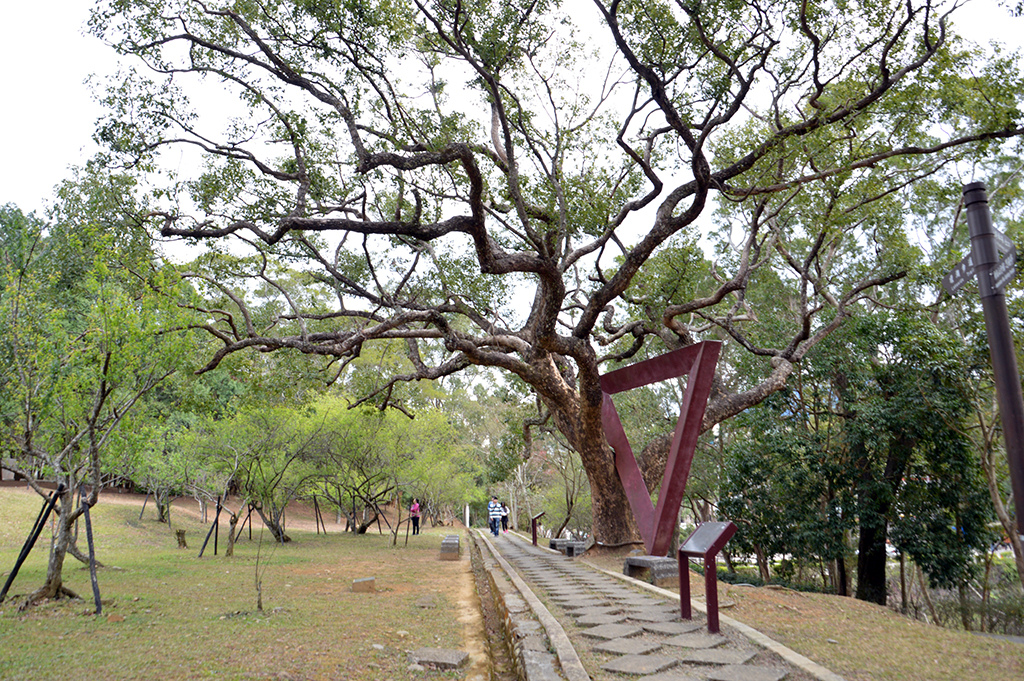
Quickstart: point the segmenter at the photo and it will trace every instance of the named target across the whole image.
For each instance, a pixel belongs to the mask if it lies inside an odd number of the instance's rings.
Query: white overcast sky
[[[94,123],[101,113],[85,82],[90,74],[104,75],[116,72],[116,55],[96,40],[83,34],[91,0],[66,0],[28,1],[8,0],[0,4],[0,205],[14,203],[24,211],[42,211],[48,203],[55,185],[68,176],[68,167],[89,157],[93,149],[91,138]],[[997,7],[997,0],[976,0],[960,12],[959,23],[966,25],[966,31],[971,38],[982,43],[995,40],[1012,45],[1024,45],[1024,20],[1013,18]],[[591,0],[567,0],[583,3]]]

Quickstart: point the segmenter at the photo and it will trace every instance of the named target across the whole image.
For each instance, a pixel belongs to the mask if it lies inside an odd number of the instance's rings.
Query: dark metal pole
[[[687,620],[692,620],[692,615],[691,596],[689,578],[689,558],[681,551],[677,554],[678,563],[680,598],[680,614],[682,619]]]
[[[222,509],[221,497],[217,496],[217,504],[215,517],[213,526],[214,532],[214,555],[216,556],[218,553],[219,527],[219,516]]]
[[[90,507],[86,500],[84,487],[81,491],[81,502],[85,519],[86,535],[88,548],[91,583],[94,597],[95,611],[96,616],[102,614],[102,603],[98,583],[95,554],[95,550],[90,515]]]
[[[220,512],[221,508],[220,498],[218,495],[217,508],[215,518],[205,539],[198,556],[201,559],[211,537],[215,532],[218,526]],[[215,556],[216,554],[216,539],[215,541]]]
[[[706,613],[709,633],[719,633],[720,629],[717,583],[717,553],[711,553],[711,555],[706,557],[704,563],[705,593]]]
[[[45,500],[41,511],[34,526],[24,544],[17,560],[0,593],[0,604],[5,599],[8,591],[25,560],[29,555],[44,527],[48,516],[65,488],[61,482],[56,491]]]
[[[323,521],[316,495],[313,495],[314,509],[316,528],[318,536],[320,532],[320,526],[323,525],[324,534],[327,534],[325,522],[324,524]]]
[[[537,546],[537,526],[539,518],[545,515],[546,511],[542,511],[542,512],[532,517],[531,522],[532,544],[533,546]]]
[[[973,256],[990,348],[990,353],[1014,498],[1018,533],[1024,538],[1024,404],[1005,296],[994,283],[992,271],[998,260],[994,232],[984,183],[976,182],[963,186],[963,198],[966,209]]]

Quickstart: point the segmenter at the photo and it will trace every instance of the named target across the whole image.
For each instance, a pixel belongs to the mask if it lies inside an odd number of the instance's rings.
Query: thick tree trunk
[[[886,546],[889,517],[906,469],[912,457],[917,442],[903,433],[896,433],[890,442],[884,470],[879,481],[873,478],[870,464],[865,459],[858,462],[862,470],[860,487],[858,494],[859,532],[857,585],[856,598],[885,605],[887,601],[886,567],[887,561]]]
[[[606,442],[601,417],[602,393],[599,386],[599,376],[595,368],[589,380],[580,380],[592,388],[584,394],[565,390],[565,383],[559,382],[560,389],[541,392],[559,430],[567,439],[571,447],[579,454],[590,484],[592,509],[592,534],[597,546],[610,549],[622,549],[634,547],[641,542],[634,516],[615,468],[614,453]],[[558,393],[557,399],[552,397],[552,393]]]
[[[876,517],[874,522],[869,518],[862,517],[858,550],[858,580],[856,594],[858,599],[885,605],[887,598],[886,569],[886,553],[885,546],[887,531],[887,524],[883,518]]]
[[[840,556],[835,560],[836,572],[836,594],[844,597],[849,595],[849,578],[844,555]]]

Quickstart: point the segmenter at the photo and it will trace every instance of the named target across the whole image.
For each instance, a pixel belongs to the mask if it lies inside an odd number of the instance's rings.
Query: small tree
[[[296,409],[277,406],[245,407],[229,419],[207,420],[195,433],[194,445],[208,461],[206,469],[218,471],[223,482],[222,495],[230,482],[252,506],[277,542],[284,543],[292,540],[285,532],[284,514],[289,503],[298,497],[309,482],[318,477],[319,472],[312,461],[322,428],[322,420]]]
[[[0,317],[6,320],[0,339],[0,435],[14,460],[5,465],[27,478],[31,487],[45,497],[44,479],[63,484],[45,581],[30,597],[30,601],[75,594],[63,584],[63,566],[67,552],[85,561],[75,542],[75,523],[87,506],[96,505],[102,485],[103,458],[124,420],[144,396],[174,371],[177,358],[173,328],[181,324],[162,304],[166,299],[152,293],[155,288],[173,289],[153,266],[147,238],[115,209],[131,192],[131,183],[86,172],[78,182],[64,185],[56,223],[48,227],[8,206],[0,214],[0,227],[5,248],[0,249]],[[89,494],[79,494],[84,485]]]

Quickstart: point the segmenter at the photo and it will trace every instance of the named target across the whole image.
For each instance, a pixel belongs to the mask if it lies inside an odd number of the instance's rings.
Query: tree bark
[[[228,545],[225,552],[225,557],[229,557],[233,556],[234,547],[237,537],[236,532],[236,528],[239,518],[238,514],[234,513],[230,513],[229,526]]]
[[[58,599],[63,597],[78,598],[76,593],[64,586],[62,579],[63,566],[72,540],[74,526],[77,515],[74,511],[74,499],[78,488],[72,489],[68,488],[62,493],[57,508],[58,515],[55,525],[57,532],[52,545],[47,567],[47,572],[44,584],[28,596],[26,603],[31,604],[50,599]]]
[[[291,538],[286,534],[280,521],[281,513],[275,513],[273,512],[265,513],[261,506],[254,507],[264,524],[278,543],[286,543],[291,541]]]

